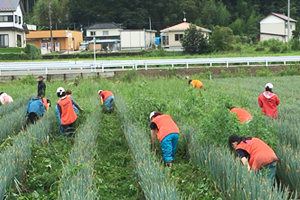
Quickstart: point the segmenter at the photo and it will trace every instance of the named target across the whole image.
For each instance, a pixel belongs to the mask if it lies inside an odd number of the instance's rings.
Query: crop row
[[[241,165],[239,159],[233,159],[231,153],[227,148],[210,145],[201,146],[198,141],[200,141],[194,130],[187,128],[186,127],[185,132],[186,136],[191,139],[190,148],[189,150],[192,162],[197,164],[208,169],[213,179],[218,185],[218,187],[225,196],[229,199],[270,199],[284,200],[289,199],[289,195],[287,187],[284,189],[280,186],[272,187],[272,181],[269,179],[265,179],[256,175],[253,171],[247,173],[247,167]]]
[[[81,126],[76,134],[75,142],[69,157],[69,161],[63,169],[63,174],[60,181],[60,199],[68,199],[79,200],[83,199],[88,200],[97,199],[96,195],[97,191],[93,186],[94,166],[94,154],[95,154],[97,138],[99,133],[99,128],[100,112],[94,112],[87,117],[87,122]]]
[[[13,142],[11,146],[7,147],[0,155],[0,169],[1,167],[0,176],[0,199],[3,199],[7,190],[7,188],[11,187],[15,182],[16,188],[18,188],[18,182],[17,180],[22,178],[24,170],[27,168],[28,162],[31,157],[31,151],[30,147],[33,140],[35,140],[40,143],[47,141],[48,135],[52,129],[52,123],[55,119],[54,113],[50,113],[35,124],[28,127],[26,131],[21,131],[18,135]]]
[[[1,126],[0,133],[0,142],[3,143],[1,142],[9,136],[9,135],[13,135],[14,133],[18,133],[26,124],[26,109],[23,107],[21,107],[14,112],[10,114],[4,116],[0,121],[0,128]]]
[[[132,154],[135,165],[135,170],[138,176],[139,182],[144,192],[146,199],[185,199],[176,190],[174,184],[168,177],[169,170],[163,167],[158,161],[155,157],[155,155],[151,152],[150,148],[149,138],[145,132],[141,131],[141,129],[135,125],[136,121],[131,119],[131,117],[128,112],[126,103],[122,99],[120,96],[116,96],[116,108],[123,126],[124,133]]]
[[[25,107],[29,101],[32,97],[32,95],[30,95],[28,96],[14,100],[14,102],[5,104],[1,106],[0,107],[0,118],[13,112],[17,109],[23,107],[25,111]]]

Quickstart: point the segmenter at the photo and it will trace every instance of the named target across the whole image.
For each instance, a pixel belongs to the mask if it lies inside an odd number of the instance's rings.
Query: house
[[[183,37],[185,30],[189,28],[191,24],[185,21],[181,23],[175,25],[161,30],[161,46],[165,48],[174,49],[182,49],[182,45],[180,41],[181,38]],[[196,25],[197,29],[201,29],[201,30],[205,37],[209,37],[209,35],[211,32],[211,30],[201,27],[197,26]]]
[[[89,41],[90,44],[94,38],[99,42],[100,42],[98,46],[101,47],[100,49],[96,48],[99,50],[105,50],[109,48],[109,47],[116,46],[115,44],[118,43],[118,47],[120,43],[120,31],[123,30],[121,24],[116,23],[112,22],[102,22],[104,23],[99,23],[86,27],[86,35],[84,39],[85,41]]]
[[[138,50],[151,48],[155,47],[155,35],[156,31],[154,30],[144,30],[146,29],[140,30],[133,30],[127,29],[129,30],[122,30],[121,33],[120,37],[121,41],[121,50]]]
[[[24,11],[23,7],[19,0],[0,0],[0,47],[25,47],[26,45],[26,35],[25,35],[27,30],[26,25],[24,25],[23,19]]]
[[[262,41],[272,39],[277,39],[284,42],[288,42],[288,18],[286,15],[272,12],[270,14],[260,20],[259,19],[260,27],[260,41]],[[291,18],[290,19],[290,39],[292,39],[292,31],[296,29],[296,25],[297,21]]]
[[[66,50],[69,51],[74,51],[79,49],[79,46],[83,41],[82,31],[62,30],[52,30],[53,45],[53,49],[56,51]],[[33,44],[39,48],[41,48],[42,54],[49,53],[50,53],[51,48],[51,44],[50,31],[48,30],[43,30],[39,31],[29,31],[29,32],[26,36],[26,42],[32,44]]]

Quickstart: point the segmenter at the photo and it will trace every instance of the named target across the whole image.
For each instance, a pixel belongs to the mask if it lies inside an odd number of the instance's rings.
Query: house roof
[[[121,24],[116,23],[112,22],[104,22],[102,23],[98,23],[87,27],[86,29],[112,29],[116,28],[117,29],[121,28]]]
[[[20,0],[0,0],[0,11],[13,11],[17,10],[17,8],[20,2]]]
[[[182,22],[182,23],[177,24],[173,26],[171,26],[167,28],[161,30],[161,32],[177,31],[183,31],[189,28],[190,27],[190,23],[186,22]],[[211,30],[198,26],[196,26],[197,29],[201,29],[204,32],[211,32]]]
[[[275,16],[286,21],[288,21],[288,16],[287,16],[284,14],[277,13],[273,12],[270,13],[266,16],[259,20],[259,22],[260,22],[267,17],[271,15]],[[290,21],[291,22],[292,22],[296,23],[297,21],[297,20],[290,18],[289,17]]]

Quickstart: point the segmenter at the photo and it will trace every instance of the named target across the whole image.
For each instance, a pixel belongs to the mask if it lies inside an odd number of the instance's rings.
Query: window
[[[19,23],[20,25],[22,21],[20,15],[19,18]]]
[[[175,41],[180,41],[183,36],[183,34],[175,34]]]
[[[105,36],[109,35],[109,32],[107,31],[103,31],[103,36]]]
[[[19,16],[15,15],[15,23],[18,23],[18,17]]]
[[[0,47],[8,47],[8,35],[7,34],[5,35],[0,35]]]
[[[4,16],[0,16],[0,22],[13,22],[13,15],[2,15]]]
[[[90,35],[93,36],[95,36],[96,35],[96,31],[90,31]]]

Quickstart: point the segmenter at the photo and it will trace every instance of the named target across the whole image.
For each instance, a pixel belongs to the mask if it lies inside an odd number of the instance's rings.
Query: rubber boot
[[[167,162],[165,163],[166,167],[170,167],[171,168],[173,164],[172,161],[171,162]]]

